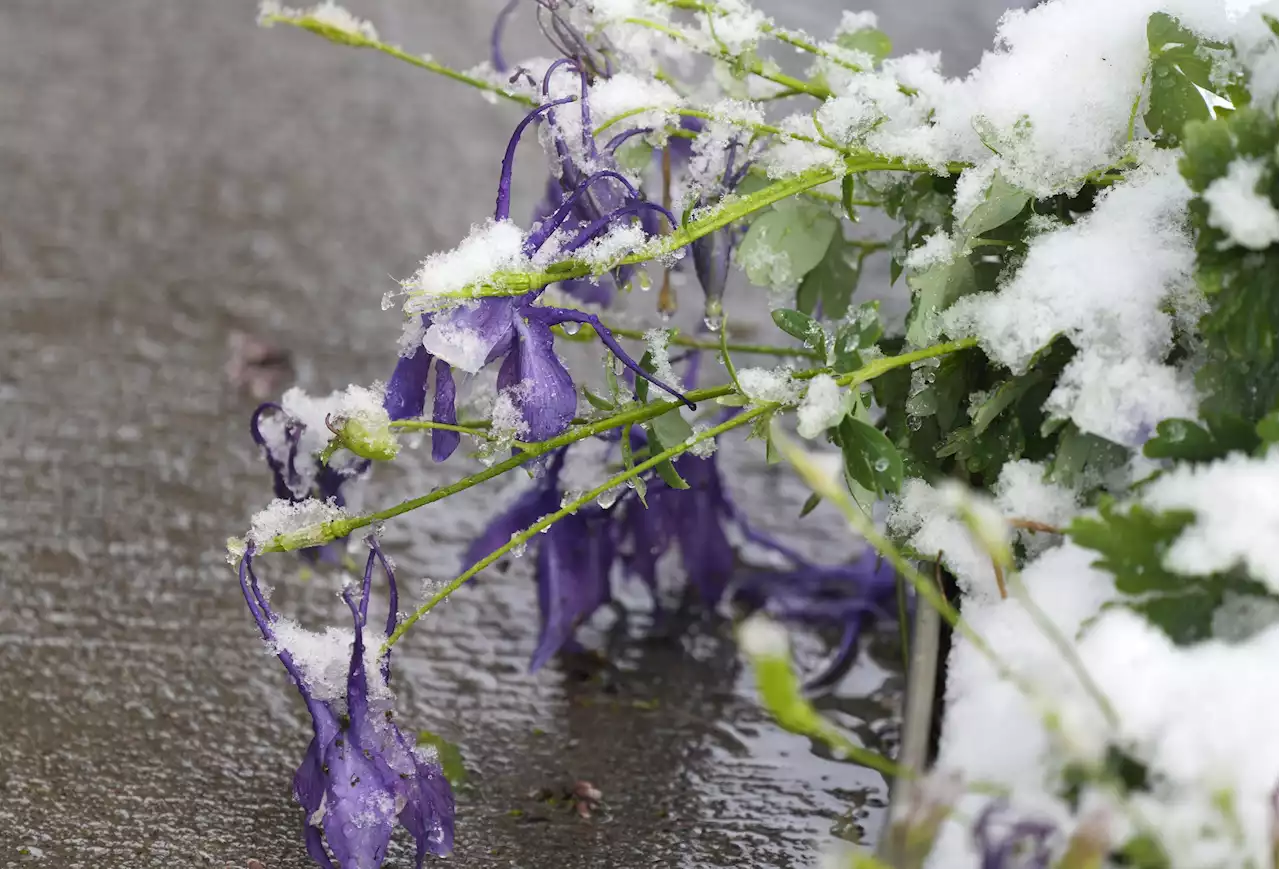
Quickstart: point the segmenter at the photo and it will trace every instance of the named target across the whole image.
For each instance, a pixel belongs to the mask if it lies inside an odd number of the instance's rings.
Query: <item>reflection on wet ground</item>
[[[424,253],[451,242],[488,208],[492,174],[514,116],[456,87],[377,57],[341,50],[300,34],[256,31],[251,2],[8,0],[0,9],[0,866],[35,863],[62,868],[243,866],[254,857],[271,869],[306,866],[290,781],[307,739],[304,714],[278,665],[257,642],[221,547],[269,493],[245,429],[253,401],[226,380],[228,344],[238,334],[263,335],[292,353],[300,381],[316,391],[385,375],[395,318],[379,310],[379,296]],[[459,866],[805,865],[833,826],[874,831],[884,790],[877,775],[825,758],[806,740],[778,731],[756,708],[722,624],[701,621],[677,639],[655,640],[641,613],[595,638],[610,645],[617,669],[585,679],[563,664],[525,673],[536,632],[527,564],[487,574],[425,621],[398,651],[401,721],[460,743],[471,776],[459,793]],[[454,572],[460,545],[477,530],[494,496],[472,494],[388,528],[388,543],[413,594]],[[481,4],[386,2],[366,4],[387,31],[453,52],[460,63],[485,40],[490,11]],[[891,739],[897,677],[870,658],[851,674],[829,711],[872,747]],[[280,606],[315,627],[338,617],[337,577],[300,578],[292,560],[266,564]],[[766,524],[792,529],[804,492],[755,460],[732,473],[741,498],[764,506]],[[388,502],[466,473],[465,462],[381,475],[370,497]],[[820,511],[800,526],[800,545],[837,558],[840,525]],[[544,798],[583,779],[604,793],[590,821]],[[521,179],[526,201],[539,183],[533,172]],[[727,461],[743,464],[747,449],[732,447]]]

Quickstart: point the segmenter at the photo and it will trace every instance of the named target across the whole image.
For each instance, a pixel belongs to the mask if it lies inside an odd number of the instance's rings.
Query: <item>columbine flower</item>
[[[530,667],[536,670],[561,648],[572,647],[575,628],[612,599],[610,576],[616,561],[657,594],[657,563],[674,545],[678,548],[685,575],[703,607],[713,611],[726,594],[748,609],[764,607],[781,619],[815,625],[835,625],[844,629],[844,638],[832,664],[809,685],[823,688],[846,670],[856,654],[859,636],[874,617],[888,614],[894,586],[893,572],[866,557],[847,567],[818,565],[751,527],[726,494],[714,456],[706,458],[683,453],[672,464],[690,488],[674,490],[658,477],[645,478],[647,508],[634,490],[605,508],[594,503],[559,521],[529,543],[538,548],[536,575],[543,628]],[[558,510],[565,496],[562,483],[565,451],[557,451],[536,484],[494,520],[466,551],[465,566],[472,566],[544,516]],[[733,587],[730,583],[739,562],[728,532],[731,527],[752,543],[783,555],[795,568],[767,576],[755,574]],[[633,450],[645,447],[643,433],[633,432]]]
[[[244,597],[265,641],[274,649],[300,692],[312,718],[314,735],[294,779],[294,795],[305,811],[304,840],[309,854],[322,867],[345,869],[374,869],[381,866],[396,824],[406,827],[416,841],[418,869],[428,852],[443,857],[452,850],[455,806],[452,791],[439,766],[419,755],[392,720],[389,652],[374,656],[371,673],[364,640],[374,568],[380,563],[388,580],[391,601],[385,629],[388,634],[395,628],[397,593],[393,571],[373,537],[358,603],[346,589],[342,596],[353,616],[354,630],[344,692],[333,697],[322,673],[313,672],[315,664],[286,641],[300,629],[277,616],[262,592],[252,566],[253,546],[249,546],[240,563],[239,574]]]
[[[609,577],[617,553],[616,531],[608,511],[591,504],[554,524],[535,541],[538,553],[536,570],[542,630],[530,664],[530,670],[537,670],[558,651],[572,644],[574,632],[578,625],[611,599]],[[567,451],[559,450],[554,455],[536,485],[492,521],[468,549],[464,557],[465,565],[470,566],[508,542],[513,535],[523,531],[543,516],[560,508],[562,496],[559,481]]]
[[[1048,869],[1052,855],[1051,841],[1056,831],[1054,826],[1048,822],[1024,820],[1011,823],[1000,816],[1006,812],[1007,806],[998,800],[987,806],[979,817],[973,829],[975,845],[981,854],[982,869]]]
[[[289,413],[279,404],[269,402],[259,406],[251,417],[250,426],[251,436],[260,447],[272,473],[275,497],[295,504],[313,498],[340,508],[345,506],[347,485],[363,476],[371,465],[371,461],[351,455],[345,459],[321,461],[311,448],[326,441],[331,433],[326,429],[323,433],[310,431],[307,424]],[[337,563],[344,541],[333,541],[322,546],[302,550],[301,554],[309,560]]]
[[[421,345],[402,358],[387,388],[386,407],[392,420],[422,414],[428,371],[432,358],[436,358],[437,388],[433,412],[437,422],[455,422],[454,387],[450,367],[472,373],[502,358],[497,381],[523,420],[522,436],[529,441],[545,440],[564,431],[576,413],[577,395],[572,379],[555,352],[551,327],[565,323],[588,324],[625,367],[693,407],[682,394],[641,369],[594,314],[536,304],[542,290],[515,297],[490,297],[424,316]],[[494,218],[498,225],[509,220],[511,178],[517,145],[524,129],[545,116],[551,128],[563,182],[571,189],[523,240],[525,258],[547,253],[551,244],[557,257],[577,253],[615,227],[661,214],[674,227],[676,218],[660,206],[645,201],[623,175],[609,167],[584,175],[578,165],[584,159],[595,163],[605,159],[592,138],[586,76],[574,61],[563,59],[551,65],[543,80],[543,93],[548,93],[552,76],[563,66],[578,72],[581,79],[581,140],[571,147],[555,120],[555,109],[574,101],[574,96],[553,100],[533,110],[517,125],[504,155]],[[457,435],[449,439],[439,432],[433,443],[433,458],[446,457],[457,444]]]

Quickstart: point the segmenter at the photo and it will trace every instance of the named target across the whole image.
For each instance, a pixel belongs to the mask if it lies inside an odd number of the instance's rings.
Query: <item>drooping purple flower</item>
[[[556,652],[571,644],[576,627],[611,600],[610,575],[616,556],[615,528],[608,511],[595,505],[590,505],[554,524],[532,544],[537,547],[536,573],[542,628],[530,665],[530,671],[540,669]],[[565,462],[565,450],[560,450],[553,456],[540,480],[505,511],[498,515],[468,549],[464,557],[465,565],[469,567],[508,542],[513,535],[525,530],[543,516],[558,510],[562,496],[558,481]]]
[[[423,349],[403,358],[388,387],[387,406],[391,415],[422,411],[430,358],[437,358],[436,422],[455,421],[452,377],[442,381],[442,363],[472,373],[502,358],[498,382],[524,421],[521,437],[538,442],[562,433],[576,414],[577,396],[573,381],[555,352],[551,327],[568,322],[590,325],[602,342],[629,370],[692,407],[680,392],[642,369],[594,314],[537,304],[541,289],[516,297],[489,297],[424,318]],[[645,201],[627,178],[613,168],[602,168],[586,176],[578,167],[572,151],[554,121],[556,109],[576,100],[573,96],[549,101],[530,112],[517,126],[504,155],[495,206],[495,221],[509,219],[511,179],[518,142],[524,130],[544,117],[550,122],[562,169],[561,182],[571,178],[572,190],[558,201],[545,203],[542,218],[524,240],[524,255],[532,257],[554,241],[558,255],[573,254],[619,224],[635,219],[652,221],[656,214],[674,225],[675,217],[658,205]],[[543,80],[544,93],[549,90],[551,78],[562,66],[578,72],[582,82],[582,96],[577,98],[583,127],[582,153],[600,156],[591,133],[585,74],[573,60],[562,60],[552,64]],[[458,440],[433,441],[435,458],[451,452]]]
[[[241,560],[239,572],[242,593],[265,641],[274,649],[301,694],[312,719],[313,737],[294,779],[294,793],[305,814],[303,834],[308,854],[322,867],[342,869],[376,869],[382,865],[395,825],[405,826],[416,841],[416,864],[420,869],[427,853],[444,856],[452,850],[455,806],[452,791],[440,767],[419,755],[392,720],[389,691],[385,687],[390,678],[389,652],[379,656],[375,673],[367,671],[364,635],[375,566],[380,564],[389,582],[391,601],[385,630],[389,633],[395,626],[397,593],[392,569],[373,537],[358,603],[346,589],[342,596],[353,616],[354,631],[344,694],[331,698],[280,638],[280,620],[263,594],[253,567],[252,543]]]
[[[873,618],[892,615],[893,571],[867,557],[847,565],[818,565],[753,528],[727,495],[714,456],[704,458],[685,453],[672,463],[689,488],[675,490],[654,474],[645,475],[645,501],[631,490],[607,508],[592,503],[558,522],[528,543],[538,551],[535,571],[543,626],[530,669],[541,667],[556,651],[572,646],[574,629],[612,599],[611,582],[615,562],[647,585],[657,598],[657,565],[662,556],[676,546],[686,579],[703,608],[713,611],[726,595],[749,610],[763,607],[782,620],[818,627],[836,626],[845,633],[831,665],[809,683],[811,688],[825,688],[847,669],[857,652],[859,636]],[[463,566],[470,567],[542,517],[559,509],[564,495],[561,483],[566,451],[557,451],[536,484],[493,521],[467,551]],[[734,583],[739,559],[730,537],[730,528],[751,542],[785,556],[793,568],[769,574],[754,571]],[[631,433],[634,451],[646,446],[643,432]]]
[[[1048,869],[1053,853],[1053,838],[1056,832],[1055,826],[1049,822],[1036,820],[1009,820],[1002,816],[1007,814],[1007,804],[997,799],[984,809],[973,828],[974,843],[981,855],[981,869]]]
[[[296,502],[312,498],[342,507],[346,504],[345,488],[367,472],[371,464],[369,460],[353,456],[346,459],[321,462],[317,456],[300,449],[307,426],[303,421],[292,416],[279,404],[268,402],[259,406],[250,419],[250,432],[253,439],[260,447],[272,473],[275,498]],[[339,563],[341,550],[346,538],[300,551],[306,560]]]
[[[436,358],[419,343],[409,354],[401,356],[386,386],[383,406],[392,421],[414,419],[424,414],[429,375],[433,364],[436,376],[436,390],[433,405],[432,420],[437,423],[457,424],[455,404],[456,390],[451,367],[445,360]],[[434,461],[445,461],[456,449],[460,441],[460,433],[436,428],[432,433],[432,456]],[[431,326],[431,315],[421,315],[421,324],[424,331]]]

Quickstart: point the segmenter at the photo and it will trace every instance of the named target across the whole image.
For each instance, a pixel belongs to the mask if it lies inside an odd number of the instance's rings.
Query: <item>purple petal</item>
[[[571,639],[577,626],[610,600],[609,574],[615,555],[611,517],[602,511],[586,510],[566,517],[552,526],[540,546],[537,575],[540,608],[542,616],[542,631],[529,669],[534,672]]]
[[[405,801],[398,820],[415,838],[417,866],[421,869],[427,852],[439,857],[448,856],[453,849],[456,805],[451,787],[439,766],[422,760],[408,745],[403,734],[396,729],[395,735],[400,747],[405,751],[414,769],[411,775],[401,778],[396,787],[398,793]]]
[[[510,218],[510,187],[516,149],[522,134],[526,128],[540,117],[558,106],[574,101],[577,97],[567,97],[538,107],[525,116],[516,127],[509,142],[503,159],[499,185],[495,208],[495,221],[503,221]]]
[[[455,403],[456,399],[456,388],[450,366],[443,360],[438,360],[435,367],[436,375],[436,388],[433,409],[433,420],[438,423],[457,425],[457,420]],[[448,459],[460,444],[460,433],[435,428],[432,433],[432,459],[437,462],[442,462]]]
[[[400,357],[386,387],[383,405],[391,420],[400,420],[420,417],[424,412],[428,373],[433,358],[423,346],[418,346],[411,355]],[[424,321],[424,327],[429,325]]]
[[[424,338],[425,346],[452,366],[473,373],[505,353],[514,337],[513,331],[517,305],[515,299],[502,297],[481,298],[474,306],[457,308],[444,315],[437,315],[435,322]],[[459,332],[468,334],[465,347],[458,347],[453,336]]]
[[[548,325],[531,313],[531,318],[527,321],[517,316],[515,322],[518,335],[516,346],[505,358],[497,379],[498,390],[511,390],[513,404],[518,408],[526,425],[524,439],[534,442],[542,441],[560,434],[567,429],[577,412],[577,393],[571,377],[555,353],[553,336]]]
[[[509,541],[513,535],[525,530],[543,516],[558,509],[560,496],[553,486],[540,485],[521,495],[511,507],[494,517],[479,536],[469,546],[463,558],[463,569],[470,567]]]
[[[520,0],[509,0],[499,13],[492,28],[490,40],[491,54],[491,63],[497,72],[506,72],[508,67],[501,53],[501,37],[507,20],[518,4]]]

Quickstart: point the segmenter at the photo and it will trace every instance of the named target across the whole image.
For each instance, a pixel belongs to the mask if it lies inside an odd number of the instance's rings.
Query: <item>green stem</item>
[[[259,550],[263,553],[290,551],[345,537],[360,528],[391,519],[471,488],[559,448],[613,429],[654,419],[682,405],[678,400],[670,400],[643,405],[598,421],[587,423],[549,440],[529,445],[526,451],[447,486],[379,511],[358,516],[350,516],[321,523],[318,536],[314,527],[308,527],[274,537]],[[898,356],[881,358],[837,380],[844,385],[865,382],[888,371],[923,359],[946,354],[974,346],[973,339],[938,345]],[[687,391],[686,397],[694,403],[724,397],[737,391],[732,384]],[[812,369],[793,374],[793,379],[806,380],[823,373],[827,369]]]
[[[669,345],[712,351],[726,349],[736,352],[785,357],[801,357],[815,359],[823,359],[822,354],[800,347],[783,347],[775,345],[726,343],[696,339],[676,333],[668,341]],[[622,328],[609,325],[610,331],[616,336],[642,340],[646,339],[647,331],[643,330]]]
[[[283,24],[304,29],[336,43],[359,48],[369,48],[458,82],[530,108],[536,107],[539,103],[531,98],[458,71],[425,57],[411,54],[396,46],[366,37],[361,34],[337,28],[310,16],[292,17],[272,14],[261,17],[263,25]]]
[[[515,548],[523,545],[556,522],[577,511],[608,491],[622,485],[663,462],[679,456],[698,442],[717,436],[745,424],[755,418],[777,409],[778,405],[768,404],[759,406],[736,416],[719,425],[696,434],[684,442],[676,445],[613,477],[557,511],[541,518],[527,529],[512,536],[508,542],[477,562],[453,580],[396,627],[381,649],[384,653],[400,639],[412,625],[460,587],[484,569]]]
[[[786,44],[829,60],[854,72],[864,72],[862,67],[831,54],[795,31],[786,30],[766,22],[761,27],[761,31]],[[715,14],[725,14],[713,4],[695,0],[656,0],[654,1],[673,8],[701,12],[709,16]]]
[[[753,59],[744,66],[748,73],[773,82],[793,91],[803,92],[823,100],[829,99],[831,91],[823,85],[794,77],[768,67],[760,59]],[[623,19],[624,23],[647,28],[660,32],[675,40],[689,45],[710,57],[730,63],[737,62],[741,59],[734,55],[721,52],[705,52],[702,46],[681,31],[661,23],[641,18],[630,17]]]
[[[441,423],[425,420],[397,420],[389,422],[390,428],[406,430],[439,430],[450,431],[469,435],[489,441],[500,441],[505,439],[494,435],[488,430],[490,425],[478,426],[469,426]],[[527,451],[535,447],[536,445],[516,440],[508,440],[509,443],[519,449]]]
[[[623,120],[649,112],[661,112],[696,118],[709,121],[720,121],[750,130],[759,135],[773,135],[826,147],[841,153],[847,152],[833,143],[825,142],[803,134],[790,132],[773,125],[752,123],[728,117],[722,117],[704,110],[680,107],[641,106],[608,118],[593,130],[593,135],[597,136]],[[677,132],[672,129],[671,134]]]

